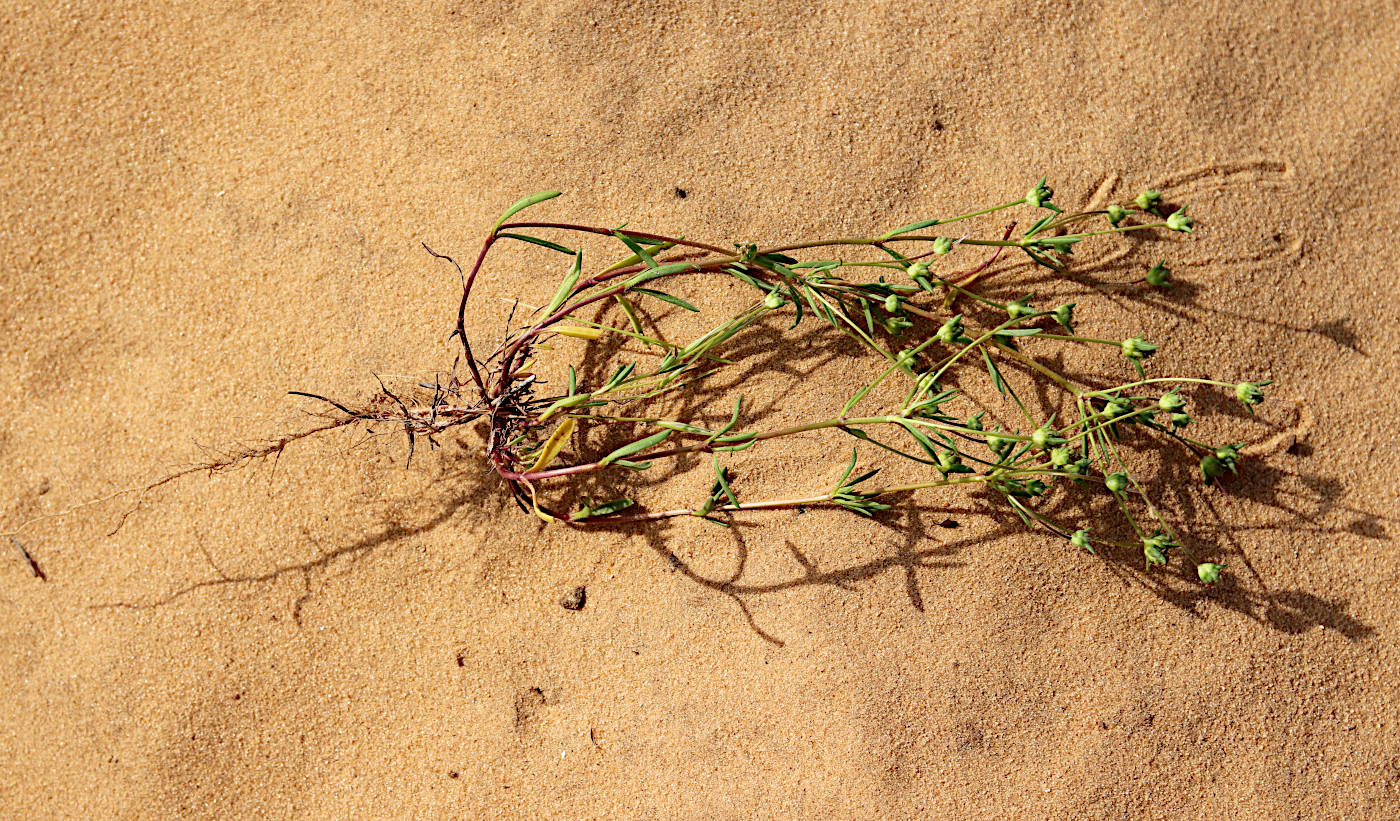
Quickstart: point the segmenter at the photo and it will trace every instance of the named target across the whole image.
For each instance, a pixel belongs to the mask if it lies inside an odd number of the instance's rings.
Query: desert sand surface
[[[0,549],[0,815],[16,818],[1122,818],[1379,819],[1400,817],[1400,555],[1396,555],[1400,330],[1400,11],[1393,2],[598,3],[255,3],[5,4],[1,29],[0,530],[22,529]],[[1018,197],[1044,173],[1066,206],[1126,198],[1151,185],[1192,206],[1196,234],[1104,243],[1083,260],[1110,259],[1090,276],[1048,283],[1023,260],[1007,260],[985,287],[1006,298],[1026,290],[1073,294],[1086,329],[1162,341],[1153,372],[1274,381],[1257,419],[1223,410],[1201,423],[1247,442],[1250,458],[1223,488],[1171,487],[1169,513],[1228,574],[1212,589],[1190,581],[1179,565],[1145,574],[1141,555],[1086,555],[971,495],[922,493],[871,521],[824,509],[737,515],[730,531],[695,520],[589,530],[547,525],[519,511],[483,461],[480,431],[468,427],[406,464],[403,438],[334,435],[293,445],[275,463],[163,486],[112,535],[130,495],[37,522],[29,520],[148,481],[234,443],[276,436],[304,424],[309,404],[286,391],[367,397],[375,374],[430,374],[451,367],[457,276],[420,246],[469,259],[508,204],[534,190],[563,190],[531,216],[675,232],[719,243],[862,235]],[[498,339],[512,298],[542,304],[563,272],[557,258],[526,248],[490,264],[466,328],[473,339]],[[743,392],[776,415],[841,405],[872,365],[856,356],[811,375],[796,365],[754,375]],[[813,436],[754,456],[744,480],[777,491],[831,481],[850,442]],[[1136,281],[1161,252],[1179,287],[1155,292]],[[667,500],[706,484],[702,472],[643,492]],[[793,337],[795,361],[824,340]],[[583,586],[582,610],[560,603]]]

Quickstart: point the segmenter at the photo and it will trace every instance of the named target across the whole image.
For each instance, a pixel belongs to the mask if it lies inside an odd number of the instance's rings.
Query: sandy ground
[[[1229,582],[1207,591],[1172,573],[1142,574],[1139,558],[1084,556],[969,497],[926,495],[872,523],[822,511],[747,516],[732,532],[691,521],[584,533],[523,517],[487,473],[472,430],[405,467],[403,441],[331,438],[290,448],[278,464],[163,489],[114,536],[121,500],[29,526],[0,556],[0,813],[8,817],[538,817],[1383,818],[1400,816],[1400,695],[1395,492],[1400,446],[1386,403],[1396,394],[1400,197],[1400,16],[1394,3],[959,3],[428,3],[408,10],[369,3],[74,6],[4,4],[0,101],[0,305],[0,527],[139,483],[228,443],[296,428],[304,408],[287,389],[363,396],[376,373],[417,375],[449,366],[456,277],[418,244],[469,257],[504,206],[526,192],[563,189],[538,216],[678,231],[719,242],[862,234],[1016,197],[1044,172],[1067,205],[1162,184],[1201,220],[1194,238],[1160,242],[1183,285],[1167,295],[1111,286],[1078,288],[1091,327],[1167,340],[1158,371],[1275,380],[1259,421],[1224,416],[1257,455],[1224,493],[1192,488],[1171,498],[1198,546],[1230,565]],[[525,253],[492,266],[468,331],[481,340],[499,336],[508,296],[543,302],[560,272]],[[853,361],[807,377],[798,367],[756,377],[746,392],[775,410],[839,405],[869,364]],[[771,456],[749,478],[779,488],[832,478],[830,441],[812,437]],[[1160,250],[1152,241],[1101,274],[1122,283]],[[582,585],[587,604],[572,612],[559,600]]]

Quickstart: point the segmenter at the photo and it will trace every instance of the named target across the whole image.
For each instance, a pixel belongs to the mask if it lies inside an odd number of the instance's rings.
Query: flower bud
[[[1161,191],[1149,189],[1144,191],[1135,198],[1134,202],[1142,211],[1152,211],[1160,201],[1162,197]]]
[[[1194,220],[1184,214],[1188,207],[1184,206],[1166,218],[1166,227],[1174,231],[1189,233],[1193,231]]]
[[[1120,419],[1120,417],[1124,417],[1133,412],[1134,408],[1132,404],[1124,400],[1116,398],[1106,403],[1102,412],[1102,417],[1109,420],[1117,420],[1125,422],[1130,421],[1129,419]]]
[[[950,238],[939,236],[933,242],[932,249],[935,254],[942,255],[946,255],[952,250],[953,242]]]
[[[1165,264],[1165,259],[1158,263],[1149,269],[1145,277],[1147,283],[1155,287],[1170,287],[1172,276],[1170,269]]]
[[[1170,419],[1173,430],[1179,430],[1190,424],[1193,420],[1189,415],[1183,412],[1172,413]]]
[[[1199,580],[1207,585],[1219,582],[1220,573],[1224,566],[1216,563],[1202,563],[1197,565],[1197,572]]]
[[[901,300],[897,294],[891,293],[885,298],[883,306],[885,311],[891,313],[895,313],[900,310]]]
[[[1059,470],[1065,469],[1070,466],[1072,453],[1071,449],[1066,446],[1061,446],[1055,448],[1050,451],[1050,463],[1052,468]]]
[[[1016,444],[1016,440],[992,433],[986,435],[986,443],[989,449],[1000,458],[1003,458],[1012,451]]]
[[[945,477],[951,474],[970,473],[974,471],[962,462],[960,455],[952,449],[948,449],[939,452],[937,459],[937,468]]]
[[[1235,473],[1240,459],[1239,445],[1232,445],[1218,448],[1213,452],[1202,458],[1200,465],[1206,484],[1212,484],[1214,480],[1222,476],[1227,472]]]
[[[1128,476],[1124,473],[1119,472],[1110,474],[1105,478],[1105,486],[1111,491],[1118,493],[1123,491],[1128,487],[1129,481]]]
[[[945,322],[939,329],[936,334],[936,338],[940,341],[948,344],[952,344],[956,342],[963,336],[964,330],[962,319],[962,314],[958,314]]]
[[[1269,382],[1258,383],[1250,382],[1241,382],[1235,386],[1235,394],[1238,400],[1248,408],[1250,408],[1261,403],[1264,399],[1262,387],[1271,383]]]
[[[906,268],[906,273],[911,279],[926,278],[930,272],[927,264],[923,262],[915,262]]]
[[[1173,390],[1159,398],[1158,405],[1159,409],[1166,412],[1173,413],[1185,407],[1186,401],[1177,391]]]
[[[965,428],[978,431],[984,431],[984,426],[983,417],[986,411],[980,411],[969,418],[968,422],[965,424]]]
[[[1011,320],[1015,320],[1035,313],[1035,309],[1029,305],[1029,297],[1024,298],[1008,303],[1005,308]]]
[[[1094,551],[1091,544],[1091,540],[1088,531],[1082,529],[1075,532],[1070,538],[1071,544],[1093,554]]]
[[[1026,203],[1032,207],[1042,207],[1050,201],[1053,195],[1052,189],[1045,185],[1047,177],[1042,177],[1042,180],[1032,189],[1027,194],[1025,199]]]
[[[893,315],[884,318],[880,321],[885,330],[892,335],[899,335],[905,329],[913,326],[913,323],[905,317],[897,315]]]
[[[1066,440],[1058,435],[1051,429],[1047,426],[1042,426],[1034,431],[1031,435],[1030,439],[1033,446],[1038,449],[1047,451],[1050,447],[1064,444]]]
[[[1147,342],[1143,337],[1139,336],[1121,341],[1120,347],[1125,357],[1135,360],[1139,360],[1150,356],[1156,352],[1160,346]]]
[[[1074,333],[1073,322],[1073,310],[1076,303],[1070,303],[1059,306],[1055,310],[1053,315],[1057,323],[1064,327],[1070,333]]]
[[[1119,205],[1109,205],[1106,210],[1108,219],[1113,227],[1117,227],[1127,215],[1127,211]]]
[[[1151,536],[1143,539],[1144,552],[1148,567],[1165,565],[1167,563],[1166,552],[1171,549],[1180,547],[1174,541],[1171,536],[1162,530],[1158,530]]]
[[[768,293],[764,300],[765,307],[769,309],[776,309],[782,307],[786,302],[776,288]]]

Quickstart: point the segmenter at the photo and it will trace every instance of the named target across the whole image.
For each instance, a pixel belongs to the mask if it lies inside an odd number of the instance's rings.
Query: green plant
[[[1193,424],[1180,388],[1197,385],[1225,388],[1249,409],[1262,401],[1261,383],[1147,376],[1143,365],[1159,348],[1144,338],[1106,339],[1078,334],[1074,304],[1038,308],[1030,296],[1002,303],[975,288],[1006,249],[1024,254],[1038,266],[1060,273],[1079,242],[1130,232],[1194,230],[1184,207],[1163,216],[1161,193],[1147,190],[1132,202],[1072,214],[1059,209],[1043,179],[1023,197],[950,218],[921,220],[873,237],[823,239],[765,248],[742,242],[728,248],[669,235],[568,223],[511,221],[520,211],[559,195],[549,191],[519,200],[493,226],[469,271],[428,247],[428,253],[455,266],[463,284],[454,333],[467,373],[395,393],[384,385],[368,404],[355,408],[323,396],[296,393],[328,404],[324,424],[196,469],[215,469],[276,453],[297,439],[356,422],[400,425],[412,446],[465,424],[487,419],[485,457],[523,509],[545,521],[591,526],[691,516],[726,525],[728,513],[830,504],[863,516],[879,515],[905,494],[938,487],[982,488],[1030,526],[1042,526],[1088,552],[1105,547],[1142,551],[1148,569],[1187,549],[1124,457],[1124,438],[1152,437],[1193,454],[1208,485],[1237,470],[1239,447],[1207,444],[1184,433]],[[731,397],[728,419],[671,418],[654,410],[672,396],[703,391],[706,376],[736,364],[725,358],[726,344],[781,315],[789,330],[811,320],[833,328],[884,362],[882,370],[824,417],[778,428],[746,427],[743,396]],[[820,469],[791,483],[811,482],[816,489],[780,498],[749,499],[722,458],[813,430],[838,432],[921,466],[921,480],[881,486],[875,469],[857,471],[860,453],[852,448],[837,481],[819,484]],[[474,285],[489,255],[503,242],[526,243],[559,253],[565,271],[551,300],[483,357],[475,354],[465,326]],[[625,496],[563,508],[551,489],[604,472],[645,472],[682,456],[709,456],[715,480],[707,496],[682,509],[649,510]],[[754,293],[750,304],[682,344],[645,330],[637,306],[649,301],[700,314],[701,308],[665,289],[681,281],[737,282]],[[571,363],[557,388],[534,374],[528,364],[558,336],[595,340],[610,334],[641,347],[606,377],[587,381]],[[1136,542],[1121,542],[1047,514],[1039,501],[1059,487],[1077,487],[1111,500],[1135,534]],[[1096,388],[1049,365],[1043,351],[1064,346],[1097,346],[1130,364],[1136,377]],[[987,379],[1017,416],[988,427],[985,411],[974,412],[963,388],[970,376]],[[595,426],[630,432],[623,443],[593,456],[560,460],[578,430]],[[967,221],[1019,207],[1033,209],[1033,222],[1017,237],[1014,221],[993,239],[962,231]],[[582,250],[562,243],[572,234],[615,240],[622,258],[588,274]],[[1059,409],[1038,412],[1014,389],[1006,369],[1016,368],[1059,397]],[[990,255],[968,271],[946,271],[954,252],[986,248]],[[875,412],[862,409],[899,382],[903,399]],[[1202,583],[1216,582],[1222,565],[1191,560]],[[1170,272],[1159,262],[1145,276],[1152,285],[1167,285]],[[584,311],[616,310],[621,325]]]

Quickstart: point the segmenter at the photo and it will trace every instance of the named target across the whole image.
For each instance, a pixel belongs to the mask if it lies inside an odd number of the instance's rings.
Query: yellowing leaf
[[[565,419],[549,438],[546,442],[534,464],[526,473],[533,473],[539,471],[552,462],[568,441],[576,427],[576,420],[571,417]]]
[[[596,340],[603,335],[604,330],[600,328],[593,328],[574,326],[565,326],[555,329],[558,334],[566,336],[588,340]]]

